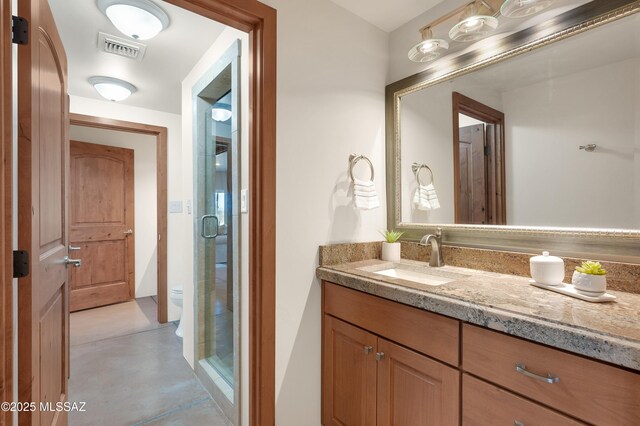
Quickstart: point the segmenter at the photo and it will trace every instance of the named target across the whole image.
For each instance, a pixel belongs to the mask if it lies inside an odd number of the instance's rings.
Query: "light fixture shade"
[[[449,44],[445,40],[432,38],[424,40],[412,47],[408,53],[408,57],[411,61],[418,62],[428,62],[437,59],[443,52],[449,48]]]
[[[472,15],[462,20],[451,29],[448,36],[454,41],[467,42],[479,40],[485,37],[497,29],[498,25],[498,21],[495,17],[486,15]]]
[[[232,117],[232,114],[230,105],[222,103],[215,103],[211,111],[212,119],[219,122],[224,122],[228,120]]]
[[[513,18],[518,18],[528,16],[539,12],[547,8],[553,4],[553,0],[507,0],[501,5],[500,12],[502,16]]]
[[[93,85],[96,91],[104,98],[111,101],[122,101],[128,98],[133,93],[137,91],[137,89],[134,85],[122,80],[115,78],[100,76],[89,77],[89,82]]]
[[[146,40],[154,37],[169,26],[169,18],[165,11],[149,0],[97,0],[98,7],[109,19],[116,28],[125,35],[137,40]]]

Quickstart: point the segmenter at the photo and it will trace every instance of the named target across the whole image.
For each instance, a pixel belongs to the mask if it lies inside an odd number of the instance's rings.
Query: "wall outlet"
[[[191,215],[192,213],[192,207],[191,200],[186,200],[186,206],[187,214]]]
[[[248,189],[243,189],[241,190],[240,199],[240,207],[241,213],[248,213]]]
[[[169,213],[182,213],[183,211],[183,205],[182,201],[170,201],[169,204]]]

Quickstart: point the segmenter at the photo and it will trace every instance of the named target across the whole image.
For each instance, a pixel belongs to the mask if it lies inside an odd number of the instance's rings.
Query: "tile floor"
[[[69,401],[86,401],[86,413],[70,413],[69,424],[73,425],[232,425],[218,406],[199,383],[192,370],[182,355],[182,342],[175,334],[176,325],[172,324],[160,324],[155,320],[156,304],[151,297],[129,302],[79,312],[71,314],[71,375],[69,383]]]

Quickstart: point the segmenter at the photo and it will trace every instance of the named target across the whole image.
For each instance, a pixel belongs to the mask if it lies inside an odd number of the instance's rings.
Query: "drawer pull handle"
[[[545,382],[551,384],[558,383],[561,379],[558,377],[554,377],[549,373],[547,377],[535,374],[527,370],[525,364],[516,363],[516,371],[521,374],[528,377]]]

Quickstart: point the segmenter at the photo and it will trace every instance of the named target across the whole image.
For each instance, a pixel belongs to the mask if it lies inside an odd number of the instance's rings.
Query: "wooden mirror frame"
[[[390,84],[386,88],[386,165],[387,187],[387,228],[403,231],[403,241],[418,241],[425,234],[435,232],[436,228],[442,228],[445,245],[451,245],[530,253],[552,248],[557,255],[593,258],[633,263],[640,263],[640,230],[526,226],[442,224],[402,222],[401,199],[401,167],[400,114],[402,97],[429,87],[487,67],[497,63],[640,12],[640,0],[595,0],[538,25],[518,32],[502,39],[496,49],[489,52],[473,51],[426,70]]]

